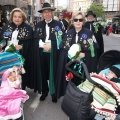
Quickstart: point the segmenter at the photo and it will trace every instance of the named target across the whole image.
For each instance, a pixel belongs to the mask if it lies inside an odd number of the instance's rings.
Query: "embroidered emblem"
[[[21,33],[24,35],[22,36],[25,36],[25,32]]]
[[[57,31],[61,30],[60,29],[60,27],[59,26],[55,26],[54,30],[55,29]]]
[[[5,37],[9,37],[11,34],[11,32],[9,30],[5,32]]]
[[[82,38],[85,39],[87,39],[87,35],[86,34],[82,34]]]
[[[85,39],[83,42],[85,45],[87,43]]]

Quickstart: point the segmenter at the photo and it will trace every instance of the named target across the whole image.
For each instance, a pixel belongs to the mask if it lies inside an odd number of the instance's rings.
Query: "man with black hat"
[[[42,94],[40,98],[40,101],[44,101],[48,94],[49,93],[51,94],[52,98],[52,102],[56,103],[57,102],[56,93],[55,83],[57,68],[59,52],[59,45],[62,39],[63,30],[62,29],[62,25],[60,22],[53,19],[53,12],[55,9],[56,8],[52,8],[50,4],[46,2],[45,2],[42,7],[42,9],[37,12],[43,13],[42,14],[44,20],[39,22],[35,27],[34,38],[34,45],[35,55],[34,59],[35,67],[36,77],[35,75],[37,82],[38,80],[38,85],[36,85],[36,92],[37,90],[40,94],[41,92],[41,87],[42,89]],[[48,85],[48,79],[49,81],[49,88]]]
[[[99,46],[99,48],[97,52],[98,56],[97,54],[98,58],[99,60],[99,58],[102,54],[104,51],[104,45],[102,33],[102,28],[103,28],[99,23],[95,21],[96,16],[93,11],[88,11],[86,15],[87,21],[84,25],[84,27],[92,31],[93,31],[94,34],[96,39]]]

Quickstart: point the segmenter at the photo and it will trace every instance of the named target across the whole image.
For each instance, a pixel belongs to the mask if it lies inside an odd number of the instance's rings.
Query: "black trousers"
[[[42,79],[42,94],[50,92],[49,91],[48,83],[50,72],[50,53],[43,52],[42,55],[42,56],[41,60],[42,58],[41,65]]]

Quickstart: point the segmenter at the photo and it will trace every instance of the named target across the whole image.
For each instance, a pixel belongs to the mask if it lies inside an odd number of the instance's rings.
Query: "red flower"
[[[66,74],[66,80],[68,81],[72,79],[73,77],[73,75],[70,71],[67,76]]]

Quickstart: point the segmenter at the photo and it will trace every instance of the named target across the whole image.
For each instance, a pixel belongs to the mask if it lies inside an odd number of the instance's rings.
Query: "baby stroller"
[[[120,118],[118,118],[117,119],[116,114],[119,114],[120,96],[120,86],[118,82],[117,85],[112,83],[108,80],[104,79],[104,80],[100,78],[98,80],[98,76],[92,76],[92,78],[88,72],[87,68],[83,61],[78,60],[80,59],[76,59],[74,60],[73,60],[68,63],[67,62],[66,68],[67,70],[72,72],[73,74],[81,79],[82,77],[79,75],[69,67],[72,63],[78,63],[82,66],[85,73],[86,78],[85,82],[81,83],[80,85],[81,89],[79,89],[71,82],[72,80],[69,81],[67,86],[66,90],[61,107],[64,112],[70,117],[70,120],[103,120],[98,118],[94,118],[95,115],[98,114],[104,118],[102,119],[109,120],[120,120]],[[120,52],[116,50],[112,50],[106,52],[100,57],[98,65],[98,73],[103,70],[105,69],[104,73],[105,72],[108,72],[109,67],[113,65],[116,65],[120,67]],[[106,102],[104,101],[106,104],[103,105],[103,104],[101,101],[103,101],[103,97],[102,99],[99,94],[97,94],[96,89],[101,94],[102,94],[101,96],[109,96],[110,99]],[[101,104],[96,100],[95,102],[95,98],[99,98],[102,105],[102,106],[103,107],[97,106]],[[115,95],[114,92],[112,92],[106,87],[107,85],[111,87],[109,88],[113,90],[113,91],[117,91]],[[87,88],[91,85],[92,85],[91,89]],[[113,99],[115,104],[111,104],[113,101]],[[95,91],[97,96],[98,97],[95,97]],[[85,83],[88,87],[84,86]],[[89,85],[86,83],[89,82]]]
[[[17,53],[15,51],[14,53],[10,52],[3,52],[1,53],[0,54],[0,76],[1,74],[0,78],[1,82],[0,91],[0,120],[14,120],[12,119],[20,120],[24,120],[24,116],[23,107],[24,102],[29,98],[25,91],[21,90],[21,87],[15,88],[16,89],[10,88],[7,87],[9,86],[4,86],[6,87],[2,88],[3,81],[2,80],[7,78],[8,73],[5,76],[6,70],[7,72],[9,68],[11,71],[14,66],[19,69],[23,63],[22,57]],[[9,84],[8,81],[4,81],[8,84]],[[6,85],[5,83],[4,85]]]

